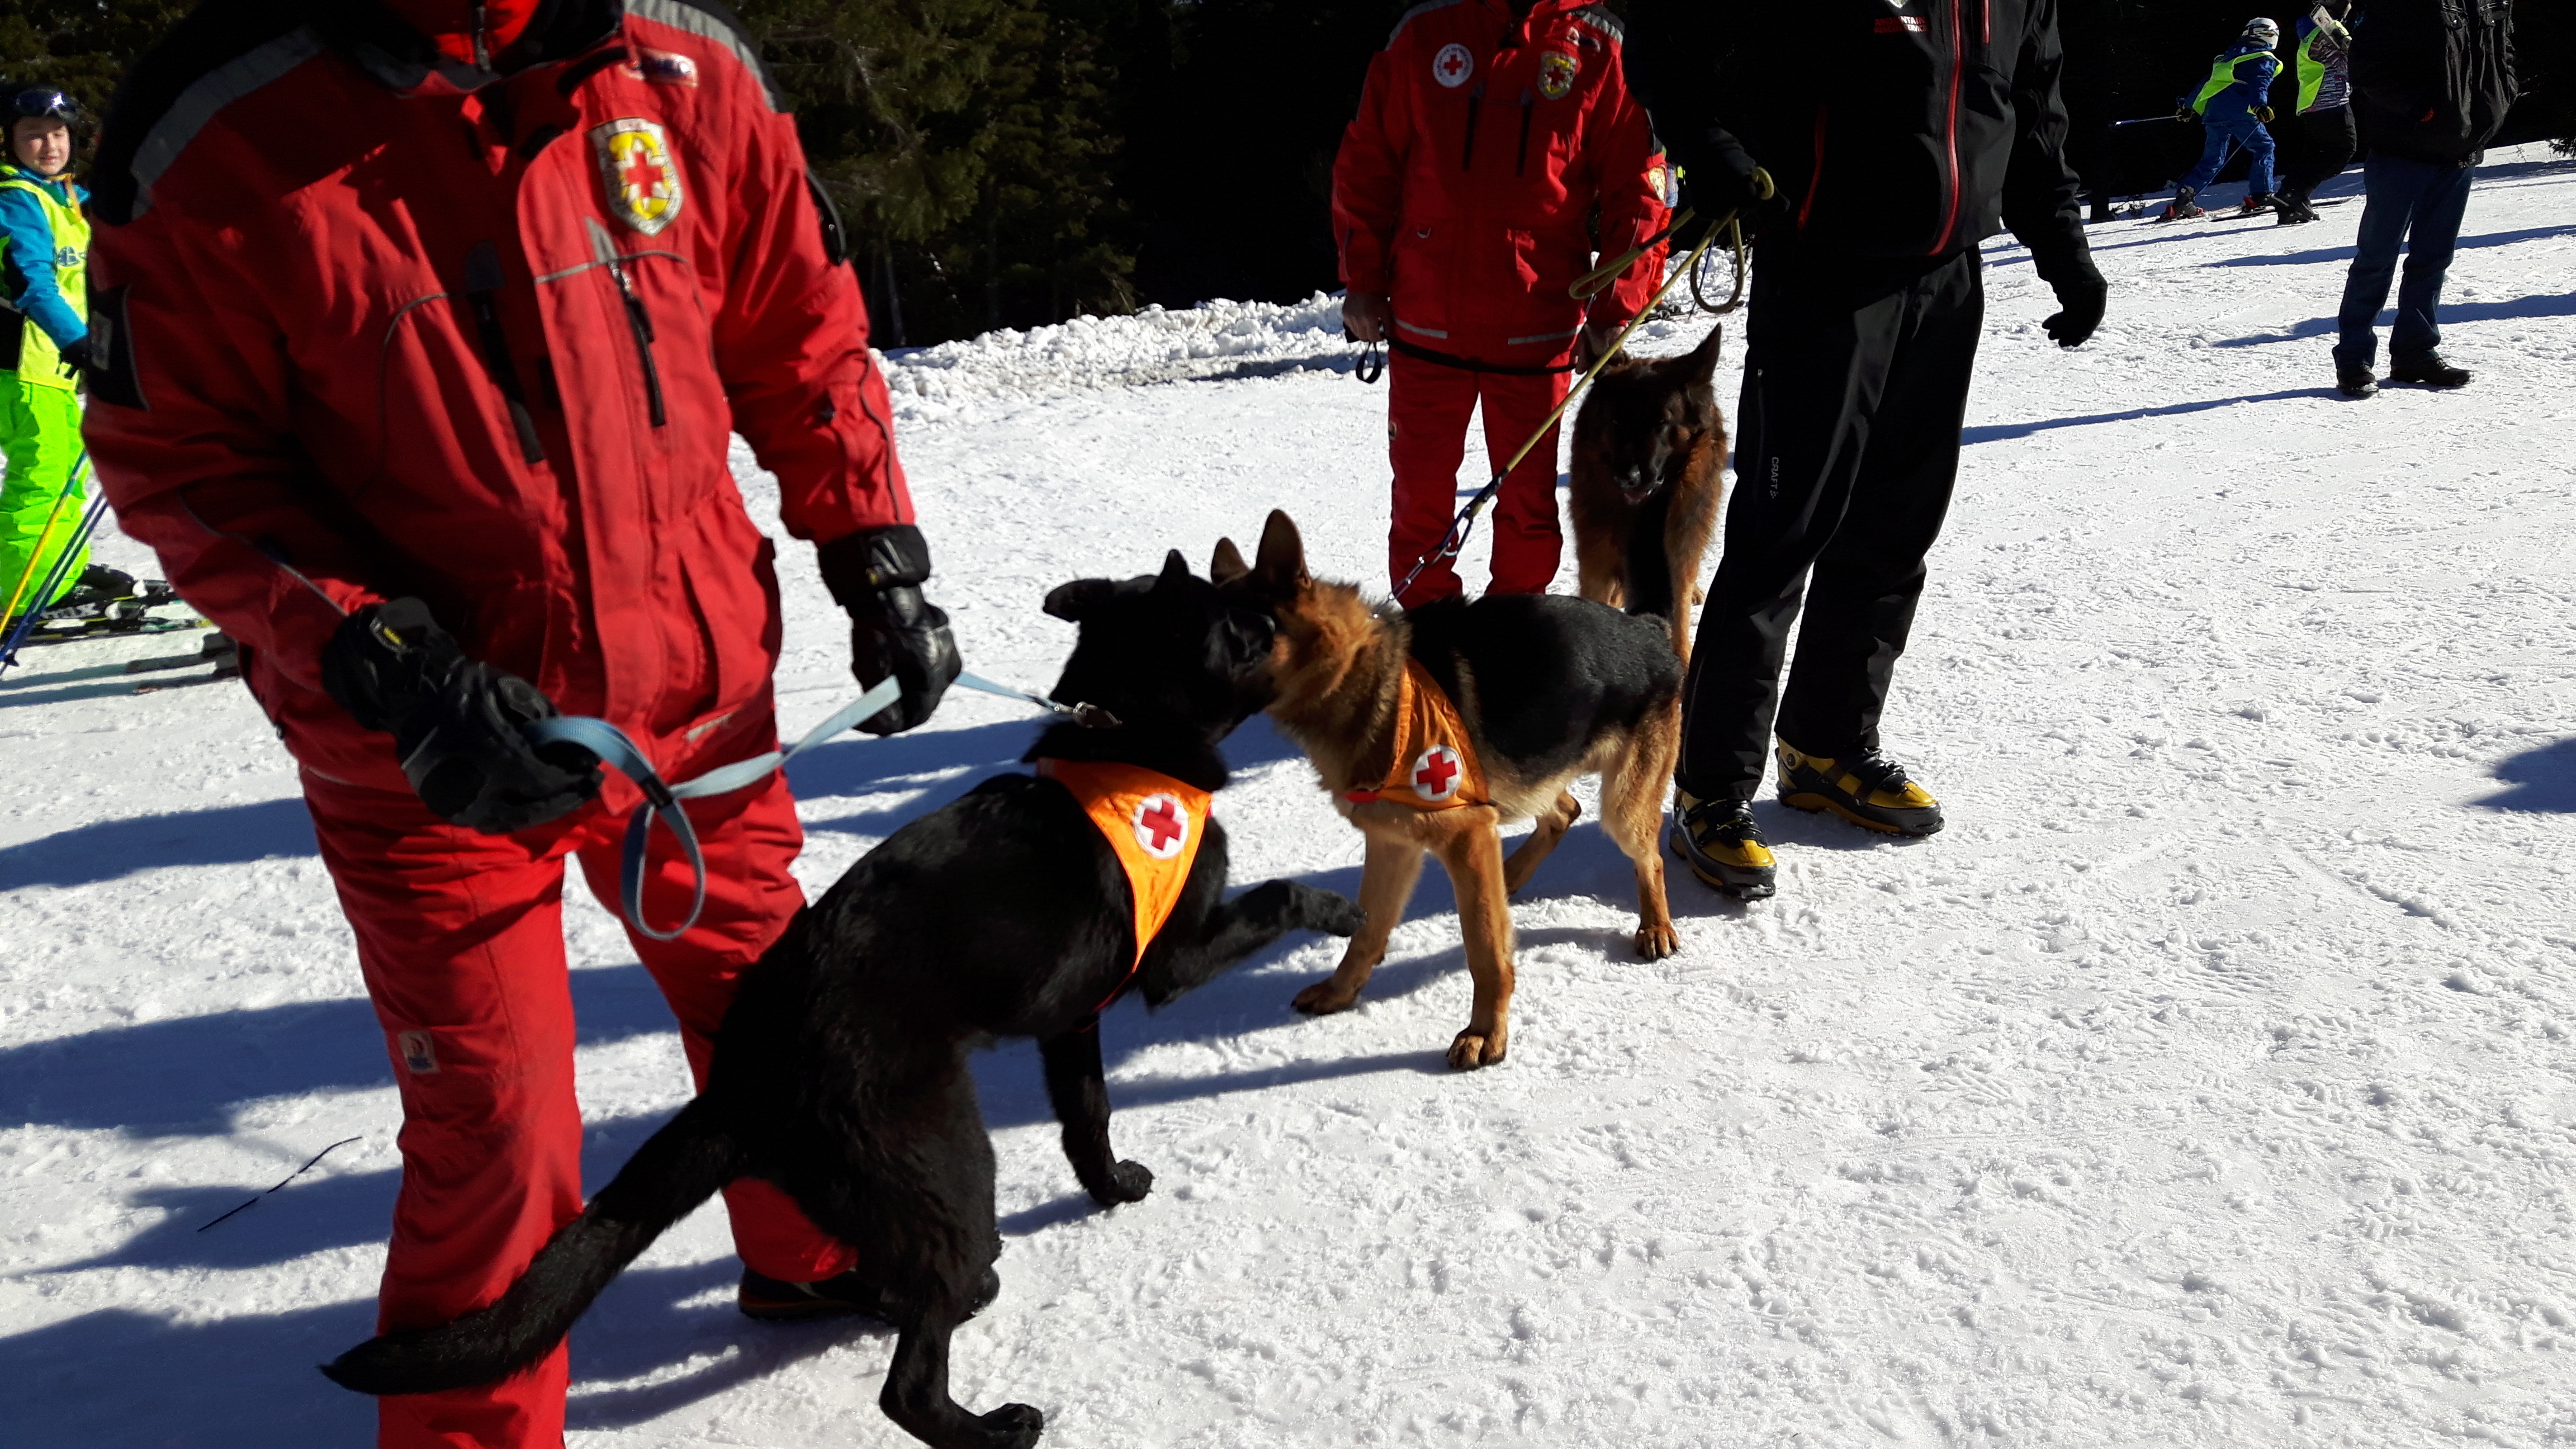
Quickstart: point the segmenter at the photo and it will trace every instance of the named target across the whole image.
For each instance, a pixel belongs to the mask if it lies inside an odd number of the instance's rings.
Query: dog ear
[[[1115,586],[1110,580],[1093,578],[1076,580],[1059,586],[1048,594],[1042,608],[1046,614],[1066,621],[1079,623],[1084,613],[1111,593]]]
[[[1209,572],[1209,579],[1222,587],[1248,575],[1251,571],[1234,542],[1228,537],[1221,538],[1214,551]]]
[[[1716,324],[1691,355],[1690,381],[1695,385],[1706,386],[1712,382],[1715,369],[1720,359],[1723,342],[1723,322]]]
[[[1267,590],[1282,597],[1297,592],[1309,579],[1302,539],[1296,526],[1283,510],[1272,510],[1266,522],[1254,569],[1255,579]]]
[[[1156,580],[1155,588],[1162,589],[1192,582],[1194,577],[1184,556],[1177,548],[1167,550],[1166,562]]]

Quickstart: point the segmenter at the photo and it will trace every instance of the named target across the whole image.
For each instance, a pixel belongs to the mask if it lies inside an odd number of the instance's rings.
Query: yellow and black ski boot
[[[1742,901],[1770,898],[1775,892],[1775,861],[1751,813],[1750,801],[1722,797],[1703,801],[1677,789],[1670,843],[1700,881],[1719,891]]]
[[[1944,822],[1937,799],[1921,786],[1911,781],[1902,766],[1873,749],[1839,759],[1807,755],[1783,740],[1776,747],[1780,770],[1780,797],[1784,804],[1809,812],[1828,811],[1865,828],[1906,836],[1928,836],[1942,830]]]

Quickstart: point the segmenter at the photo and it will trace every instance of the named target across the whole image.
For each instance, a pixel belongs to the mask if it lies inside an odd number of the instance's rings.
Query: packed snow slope
[[[1309,1021],[1287,1007],[1338,947],[1296,938],[1156,1016],[1123,1004],[1104,1021],[1119,1149],[1159,1174],[1147,1202],[1095,1211],[1060,1156],[1030,1045],[1004,1043],[978,1066],[1000,1160],[1003,1297],[956,1339],[958,1397],[1039,1405],[1057,1446],[2538,1445],[2576,1441],[2576,565],[2575,164],[2523,149],[2481,172],[2442,320],[2473,388],[2336,399],[2326,347],[2359,202],[2310,225],[2113,223],[2094,230],[2113,303],[2101,335],[2069,354],[2040,331],[2052,303],[2015,247],[1990,249],[1990,319],[1958,498],[1889,718],[1889,742],[1946,800],[1947,832],[1901,845],[1762,802],[1783,875],[1775,901],[1731,907],[1674,872],[1681,955],[1633,960],[1630,873],[1587,818],[1516,903],[1522,987],[1509,1062],[1468,1076],[1440,1065],[1469,998],[1447,885],[1433,871],[1359,1012]],[[0,1441],[15,1447],[361,1445],[373,1411],[310,1367],[364,1336],[397,1174],[390,1072],[284,754],[236,685],[130,695],[115,661],[185,646],[157,640],[38,650],[0,693]],[[1222,306],[988,338],[893,359],[906,453],[960,644],[978,671],[1044,688],[1071,641],[1036,605],[1067,578],[1141,573],[1291,510],[1324,572],[1384,585],[1383,389],[1356,385],[1329,300],[1300,308]],[[574,1333],[574,1446],[900,1446],[874,1404],[892,1339],[873,1327],[754,1325],[730,1306],[737,1268],[713,1207],[660,1242]],[[894,827],[1014,762],[1034,730],[1025,709],[959,693],[917,734],[833,744],[796,767],[815,891]],[[594,1183],[684,1099],[685,1072],[667,1016],[613,920],[582,895],[569,926]],[[1362,843],[1259,721],[1234,740],[1237,784],[1219,799],[1243,883],[1282,874],[1353,890]],[[843,629],[802,547],[788,546],[784,720],[800,730],[849,697]],[[208,1225],[341,1138],[358,1139],[246,1212]],[[1689,346],[1702,322],[1650,328],[1650,351]],[[743,461],[754,516],[774,521],[774,489]]]

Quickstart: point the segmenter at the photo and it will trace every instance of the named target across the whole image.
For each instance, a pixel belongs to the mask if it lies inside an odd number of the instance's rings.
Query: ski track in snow
[[[1466,1077],[1440,1067],[1469,995],[1447,885],[1433,870],[1358,1013],[1306,1021],[1286,1006],[1339,945],[1296,938],[1155,1017],[1124,1004],[1105,1021],[1119,1149],[1159,1174],[1144,1204],[1095,1212],[1064,1165],[1026,1043],[978,1059],[1001,1166],[1004,1296],[956,1338],[959,1400],[1040,1405],[1052,1445],[2540,1445],[2576,1441],[2576,1091],[2569,1035],[2576,1027],[2576,661],[2570,651],[2576,162],[2499,151],[2480,178],[2445,302],[2446,353],[2479,373],[2469,392],[2334,399],[2326,348],[2358,200],[2311,226],[2108,224],[2093,233],[2114,300],[2100,337],[2065,355],[2039,329],[2053,305],[2017,247],[1989,248],[1990,318],[1960,492],[1888,721],[1891,744],[1945,796],[1951,829],[1904,845],[1761,803],[1782,860],[1778,899],[1728,907],[1674,871],[1681,955],[1635,962],[1628,869],[1587,818],[1515,905],[1522,984],[1510,1062]],[[190,637],[35,651],[0,691],[12,779],[0,816],[0,1434],[9,1446],[363,1444],[373,1415],[310,1368],[367,1334],[396,1174],[390,1073],[283,752],[237,685],[130,696],[97,665],[191,646]],[[978,671],[1044,688],[1072,637],[1036,603],[1067,577],[1144,572],[1290,508],[1326,573],[1383,584],[1382,389],[1354,386],[1331,300],[1071,324],[892,358],[904,449],[962,646]],[[729,1306],[736,1267],[716,1208],[680,1224],[575,1331],[575,1449],[909,1444],[874,1406],[891,1336],[859,1327],[751,1325]],[[836,742],[797,767],[814,891],[896,825],[1016,758],[1034,730],[1023,709],[954,694],[933,727],[897,740]],[[567,911],[594,1184],[686,1096],[677,1037],[615,923],[574,884]],[[1362,845],[1258,720],[1234,740],[1237,782],[1220,800],[1244,883],[1283,873],[1354,890]],[[800,730],[848,697],[841,627],[803,547],[787,547],[783,720]],[[199,1226],[350,1135],[363,1139],[209,1233]],[[753,516],[774,521],[774,487],[743,458]],[[1648,350],[1687,347],[1699,323],[1658,323]]]

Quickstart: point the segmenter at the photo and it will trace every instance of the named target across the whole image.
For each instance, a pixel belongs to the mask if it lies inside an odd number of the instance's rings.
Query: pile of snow
[[[1631,871],[1587,814],[1515,902],[1520,986],[1509,1062],[1465,1077],[1440,1065],[1469,1001],[1449,889],[1431,870],[1359,1011],[1308,1021],[1287,1006],[1338,946],[1295,937],[1155,1016],[1124,1003],[1101,1023],[1118,1151],[1158,1173],[1146,1202],[1098,1212],[1066,1168],[1029,1044],[976,1059],[999,1168],[1002,1297],[955,1339],[957,1397],[1040,1405],[1056,1448],[1226,1449],[2211,1445],[2330,1449],[2576,1443],[2576,575],[2576,404],[2576,165],[2524,147],[2482,168],[2444,307],[2445,354],[2478,374],[2465,392],[2335,396],[2328,335],[2360,208],[2347,175],[2317,222],[2097,226],[2111,319],[2072,353],[2040,331],[2055,304],[2017,247],[1989,248],[1988,317],[1958,494],[1885,724],[1893,747],[1946,801],[1949,830],[1904,844],[1757,801],[1782,863],[1778,898],[1734,907],[1672,872],[1680,955],[1634,960]],[[232,1449],[367,1443],[374,1408],[311,1370],[368,1333],[399,1161],[388,1056],[284,755],[249,698],[230,684],[134,696],[120,660],[190,647],[188,637],[36,650],[0,705],[0,1443]],[[1351,382],[1329,302],[1080,323],[895,362],[954,401],[914,390],[901,443],[967,664],[1019,685],[1051,684],[1073,633],[1036,606],[1068,578],[1142,573],[1291,510],[1323,575],[1384,580],[1386,389]],[[684,1221],[612,1288],[573,1335],[572,1449],[902,1449],[875,1402],[893,1340],[870,1327],[746,1323],[720,1208]],[[810,893],[902,823],[1014,764],[1034,731],[1026,709],[956,694],[925,729],[822,747],[795,766]],[[618,924],[575,883],[564,901],[594,1186],[685,1098],[686,1072],[669,1016]],[[1228,742],[1236,780],[1218,799],[1241,884],[1284,875],[1352,892],[1363,852],[1290,747],[1258,721]],[[803,546],[784,543],[783,723],[798,732],[850,697],[846,629]],[[770,525],[775,489],[743,463],[754,518]],[[328,1143],[352,1138],[289,1188],[265,1193]]]
[[[1086,316],[1025,331],[1006,329],[959,341],[885,354],[885,369],[899,422],[959,420],[1078,392],[1159,382],[1267,375],[1311,368],[1348,370],[1359,349],[1342,338],[1341,297],[1319,293],[1290,305],[1219,300],[1179,311],[1153,305],[1129,316]]]

